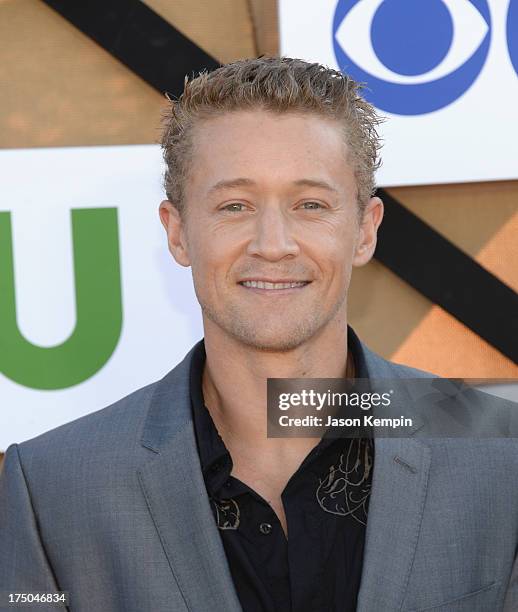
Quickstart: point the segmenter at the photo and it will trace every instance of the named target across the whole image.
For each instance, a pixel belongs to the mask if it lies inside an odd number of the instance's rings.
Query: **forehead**
[[[278,113],[262,110],[228,111],[218,116],[200,120],[193,129],[193,160],[189,177],[194,186],[201,187],[218,181],[238,177],[249,177],[258,182],[276,182],[300,180],[307,177],[341,183],[344,188],[349,187],[354,178],[348,159],[343,128],[338,121],[314,114],[289,112]]]

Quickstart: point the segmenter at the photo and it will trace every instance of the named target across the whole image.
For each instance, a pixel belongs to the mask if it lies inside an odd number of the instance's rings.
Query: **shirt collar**
[[[348,346],[348,350],[350,351],[354,361],[355,369],[355,378],[360,378],[369,379],[369,374],[362,344],[358,337],[352,328],[348,326],[347,340]]]
[[[197,346],[193,354],[190,372],[190,391],[194,425],[201,465],[205,480],[215,487],[220,484],[219,479],[226,480],[220,473],[230,474],[232,467],[232,461],[229,453],[215,426],[211,416],[204,403],[202,384],[203,371],[206,358],[205,346],[203,339]],[[222,470],[223,465],[227,470]]]

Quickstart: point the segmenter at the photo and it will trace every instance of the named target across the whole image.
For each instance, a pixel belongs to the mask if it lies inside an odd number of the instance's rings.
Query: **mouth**
[[[263,280],[247,280],[237,283],[247,289],[263,292],[282,293],[290,292],[299,290],[310,284],[311,281],[283,280],[275,282]]]

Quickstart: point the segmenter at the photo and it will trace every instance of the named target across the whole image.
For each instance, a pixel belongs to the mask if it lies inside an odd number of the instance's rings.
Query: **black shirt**
[[[310,451],[283,491],[282,498],[288,527],[289,541],[275,513],[267,501],[244,483],[231,475],[232,459],[204,404],[202,389],[202,377],[205,360],[205,348],[202,340],[193,354],[190,381],[194,425],[205,484],[238,596],[244,612],[351,612],[355,610],[361,576],[366,525],[374,457],[373,439],[341,439],[325,437]],[[352,329],[348,327],[348,348],[354,360],[356,378],[367,378],[368,374],[360,343]]]

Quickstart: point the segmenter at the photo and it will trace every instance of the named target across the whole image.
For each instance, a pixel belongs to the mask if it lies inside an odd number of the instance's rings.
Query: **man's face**
[[[171,251],[179,263],[191,266],[195,290],[206,322],[243,343],[258,349],[275,351],[292,349],[303,344],[331,325],[346,325],[346,299],[353,265],[360,265],[370,258],[359,243],[365,236],[358,218],[356,183],[352,167],[348,161],[342,133],[337,123],[317,116],[291,113],[280,115],[259,110],[233,112],[201,122],[195,129],[192,166],[185,187],[185,219],[180,219],[171,205],[166,202],[161,205],[161,219],[168,231]]]

